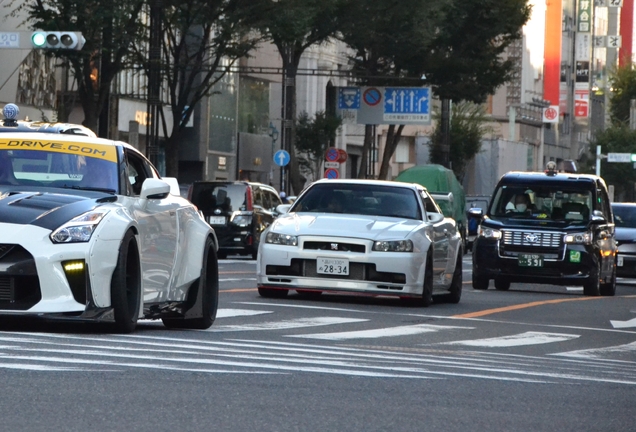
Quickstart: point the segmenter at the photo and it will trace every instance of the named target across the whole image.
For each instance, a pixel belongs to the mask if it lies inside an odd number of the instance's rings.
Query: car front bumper
[[[324,250],[308,250],[297,247],[269,244],[261,242],[257,264],[257,287],[270,288],[305,289],[322,291],[347,292],[405,297],[421,296],[423,290],[425,254],[417,253],[387,252],[370,252],[373,242],[356,239],[327,238],[305,239],[330,243],[356,242],[365,246],[366,252],[361,253]],[[319,257],[323,258],[348,260],[349,268],[348,275],[334,275],[317,273],[317,261]]]

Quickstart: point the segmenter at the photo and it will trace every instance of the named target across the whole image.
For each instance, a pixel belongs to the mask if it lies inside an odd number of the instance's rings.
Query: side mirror
[[[279,215],[286,214],[291,206],[291,204],[279,204],[275,209],[275,210]]]
[[[429,222],[433,223],[437,223],[442,221],[443,219],[444,221],[444,215],[439,213],[435,213],[429,212],[427,214],[427,218]]]
[[[600,224],[607,223],[607,221],[605,217],[601,211],[599,210],[594,210],[591,217],[591,222],[596,224]]]
[[[171,185],[163,180],[152,178],[148,178],[143,182],[140,197],[143,199],[161,199],[165,198],[170,194],[171,190]]]
[[[483,215],[483,210],[480,208],[470,208],[468,211],[469,215],[475,217],[481,218]]]

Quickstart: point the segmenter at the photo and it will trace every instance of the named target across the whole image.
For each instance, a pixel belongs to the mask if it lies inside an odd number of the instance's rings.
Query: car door
[[[129,149],[126,153],[128,173],[132,194],[136,198],[135,213],[135,218],[138,222],[143,286],[144,290],[144,302],[152,302],[165,301],[169,299],[179,237],[178,214],[179,202],[170,193],[166,198],[158,199],[141,199],[139,195],[144,180],[153,176],[153,169],[147,161]]]
[[[600,252],[601,260],[601,264],[600,275],[604,280],[608,281],[613,277],[616,257],[615,252],[617,248],[615,238],[615,227],[609,197],[604,187],[597,185],[597,199],[595,200],[594,209],[601,212],[606,222],[601,224],[593,224],[594,239],[596,246]]]
[[[445,276],[448,271],[450,250],[450,240],[454,231],[449,219],[445,218],[440,221],[435,223],[431,223],[432,227],[433,249],[433,260],[434,284],[438,286],[446,284]],[[421,197],[425,207],[426,213],[437,213],[442,214],[441,210],[427,192],[421,190]]]

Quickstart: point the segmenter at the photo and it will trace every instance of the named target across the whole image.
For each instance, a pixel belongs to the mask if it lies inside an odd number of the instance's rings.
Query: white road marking
[[[636,352],[636,342],[626,344],[622,345],[599,348],[572,351],[552,354],[552,355],[559,356],[571,357],[589,359],[602,359],[605,354],[619,354]],[[635,361],[630,363],[636,363]]]
[[[237,302],[235,303],[246,305],[268,306],[275,307],[297,308],[302,309],[327,310],[332,311],[358,312],[362,312],[364,311],[354,309],[338,308],[334,307],[312,306],[294,304],[284,303],[273,303],[251,302]]]
[[[225,278],[223,279],[219,279],[219,282],[223,282],[238,281],[256,281],[256,278]]]
[[[578,338],[579,335],[564,334],[556,333],[526,332],[521,334],[499,337],[482,339],[448,342],[444,344],[483,347],[489,347],[494,348],[533,345],[549,343],[566,341]]]
[[[436,332],[440,330],[453,329],[472,329],[472,327],[437,326],[438,325],[419,324],[421,325],[404,326],[356,331],[328,333],[320,333],[300,335],[288,335],[287,337],[305,338],[327,340],[344,340],[353,339],[390,337],[421,334],[424,333]]]
[[[298,319],[277,321],[240,325],[213,326],[209,329],[204,331],[213,332],[243,331],[264,330],[275,330],[301,328],[339,324],[343,324],[369,321],[366,319],[360,319],[333,317],[317,317],[315,318],[302,318]]]
[[[217,312],[216,318],[223,318],[245,316],[252,316],[264,314],[270,314],[274,312],[270,311],[263,311],[240,309],[236,309],[229,308],[225,309],[218,309]]]
[[[611,325],[615,328],[627,328],[636,327],[636,318],[632,318],[634,319],[624,321],[616,320],[610,320]]]

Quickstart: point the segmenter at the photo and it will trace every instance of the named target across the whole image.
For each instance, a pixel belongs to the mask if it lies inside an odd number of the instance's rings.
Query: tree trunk
[[[371,147],[373,143],[373,125],[365,125],[365,134],[362,152],[360,167],[357,177],[362,179],[367,178],[368,163]]]
[[[404,125],[399,125],[396,131],[396,125],[390,125],[388,131],[379,174],[378,177],[379,179],[386,180],[388,176],[389,166],[391,159],[400,140]]]
[[[180,141],[180,133],[178,128],[175,129],[171,135],[165,142],[165,155],[166,173],[166,177],[173,177],[178,178],[179,172],[179,148],[178,144]]]

